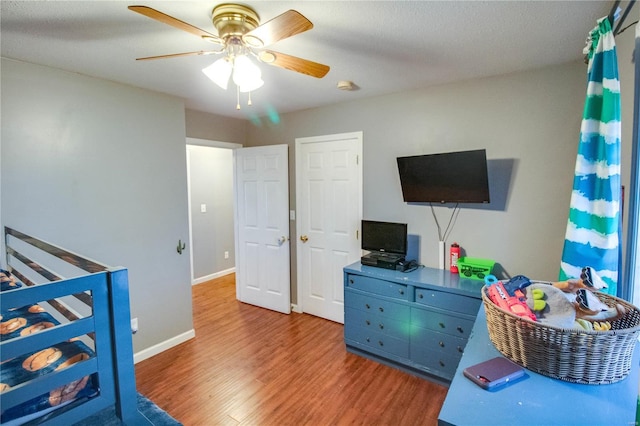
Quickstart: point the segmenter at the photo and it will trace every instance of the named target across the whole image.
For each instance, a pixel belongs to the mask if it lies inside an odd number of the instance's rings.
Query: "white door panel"
[[[237,231],[236,254],[236,280],[237,296],[240,301],[285,313],[290,313],[289,235],[288,190],[288,145],[269,146],[246,148],[235,150],[236,220]]]
[[[362,170],[361,166],[362,132],[355,133],[296,139],[296,174],[297,224],[298,238],[297,242],[298,264],[298,301],[303,311],[324,318],[343,323],[344,319],[342,268],[359,259],[361,251],[358,235],[362,213]]]

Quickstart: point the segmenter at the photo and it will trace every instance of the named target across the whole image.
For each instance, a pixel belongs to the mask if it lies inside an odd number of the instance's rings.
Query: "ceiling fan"
[[[217,35],[206,31],[152,8],[145,6],[129,6],[128,9],[160,22],[190,33],[219,46],[220,50],[188,52],[138,58],[138,60],[149,60],[197,55],[225,54],[226,65],[223,61],[216,61],[225,67],[225,72],[236,63],[238,58],[251,56],[263,63],[319,78],[324,77],[331,70],[329,66],[297,57],[270,50],[264,48],[284,39],[301,33],[313,28],[313,24],[301,14],[294,10],[289,10],[261,25],[259,15],[247,5],[225,3],[215,7],[212,12],[212,22],[217,31]],[[247,86],[243,86],[236,83],[241,91],[255,90]],[[204,69],[203,72],[215,81]],[[217,84],[222,85],[222,77]],[[231,70],[226,76],[228,81]]]

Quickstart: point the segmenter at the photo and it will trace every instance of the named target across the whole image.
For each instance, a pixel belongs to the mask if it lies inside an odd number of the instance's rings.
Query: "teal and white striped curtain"
[[[616,295],[621,257],[620,225],[621,193],[620,166],[620,89],[615,41],[609,20],[605,17],[599,20],[597,27],[592,30],[589,36],[591,41],[588,46],[588,84],[575,169],[575,173],[560,273],[560,280],[580,277],[581,269],[590,265],[608,285],[607,293]]]

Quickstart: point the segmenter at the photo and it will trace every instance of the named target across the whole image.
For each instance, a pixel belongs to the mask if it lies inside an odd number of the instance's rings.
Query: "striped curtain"
[[[590,266],[608,285],[607,293],[616,295],[621,259],[621,216],[620,143],[621,128],[620,121],[620,90],[615,42],[609,21],[606,17],[598,20],[598,26],[589,33],[590,41],[586,49],[588,56],[588,84],[581,128],[569,214],[561,265],[560,280],[579,277],[583,267]]]

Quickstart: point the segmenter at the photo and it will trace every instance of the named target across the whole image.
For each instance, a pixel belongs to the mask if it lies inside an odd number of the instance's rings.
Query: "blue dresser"
[[[480,290],[484,282],[462,278],[445,270],[429,268],[420,268],[410,273],[406,273],[367,266],[358,262],[344,268],[344,304],[345,308],[344,331],[346,347],[348,351],[441,383],[448,383],[453,377],[465,347],[481,302]]]

